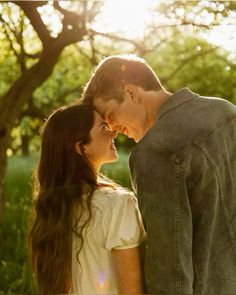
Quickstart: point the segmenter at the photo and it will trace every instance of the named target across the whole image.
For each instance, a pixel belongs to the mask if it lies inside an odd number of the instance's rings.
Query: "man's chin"
[[[136,135],[132,136],[127,136],[132,139],[137,143],[141,140],[141,137],[140,137]]]
[[[141,139],[142,137],[137,134],[131,134],[131,132],[129,133],[127,129],[126,130],[123,134],[127,136],[127,137],[133,139],[137,144]]]

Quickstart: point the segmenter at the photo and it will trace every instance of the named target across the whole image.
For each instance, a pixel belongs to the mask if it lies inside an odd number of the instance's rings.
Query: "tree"
[[[164,52],[168,44],[178,43],[177,41],[182,39],[183,34],[191,34],[211,28],[219,24],[223,17],[227,17],[235,7],[235,3],[230,1],[182,1],[162,2],[154,5],[152,13],[153,17],[143,38],[136,40],[131,40],[121,34],[109,34],[93,30],[91,25],[103,3],[99,1],[67,1],[63,5],[56,1],[51,2],[47,1],[13,1],[0,4],[0,21],[2,25],[0,29],[0,34],[4,34],[7,38],[7,42],[1,40],[1,49],[7,57],[4,61],[12,66],[12,70],[7,72],[1,84],[0,96],[0,217],[3,211],[3,185],[7,162],[6,157],[6,152],[11,140],[11,133],[16,123],[21,126],[21,133],[26,153],[28,140],[30,136],[28,127],[31,123],[29,117],[36,120],[32,127],[32,133],[36,129],[37,118],[41,118],[48,107],[61,100],[69,93],[75,93],[80,91],[75,83],[61,88],[61,77],[52,81],[48,78],[51,77],[56,64],[60,64],[61,58],[72,45],[76,48],[88,63],[88,68],[97,64],[100,57],[113,53],[124,52],[122,44],[126,44],[125,52],[135,53],[149,59],[153,52]],[[61,29],[55,36],[39,11],[45,8],[44,4],[53,10],[52,15],[56,15],[61,25]],[[168,67],[168,73],[162,73],[161,77],[164,83],[168,83],[168,79],[175,77],[183,65],[176,63],[176,68]],[[184,59],[184,64],[191,64],[194,58],[204,57],[215,49],[211,47],[201,51],[196,54]],[[52,100],[52,96],[48,95],[50,99],[50,105],[48,102],[36,105],[34,98],[42,96],[50,91],[54,91],[56,99]],[[23,33],[30,30],[31,40],[26,41]],[[78,13],[73,12],[68,10],[70,3]],[[12,11],[18,14],[17,20],[11,16]],[[225,59],[225,63],[229,62],[223,54],[220,58]],[[28,41],[34,49],[29,49]],[[160,23],[155,22],[160,19],[164,21]],[[54,78],[59,74],[55,73]],[[151,64],[155,67],[155,63]]]
[[[218,95],[230,99],[236,93],[235,85],[236,71],[234,62],[227,53],[201,40],[199,34],[216,26],[236,8],[236,2],[228,1],[153,1],[153,9],[149,12],[153,17],[142,37],[130,40],[125,34],[99,32],[94,29],[93,22],[99,15],[99,7],[102,1],[62,1],[58,3],[50,1],[21,1],[0,3],[0,128],[2,135],[0,133],[0,201],[1,212],[3,208],[3,193],[2,189],[4,173],[1,163],[6,164],[6,148],[11,148],[13,152],[17,152],[21,147],[23,138],[25,152],[29,147],[32,154],[38,147],[39,143],[38,132],[44,117],[51,109],[79,97],[82,86],[89,77],[91,67],[95,66],[102,57],[119,53],[134,53],[144,57],[154,69],[168,90],[174,91],[184,86],[188,86],[194,91],[210,95]],[[13,242],[21,228],[25,228],[13,213],[16,226],[11,228],[12,216],[9,212],[19,211],[19,203],[26,197],[30,196],[30,191],[24,194],[18,186],[19,191],[13,201],[14,206],[6,207],[5,223],[4,230],[7,234],[5,241],[1,245],[1,254],[6,254],[0,266],[1,285],[5,287],[3,293],[14,291],[18,293],[32,293],[31,289],[27,290],[27,282],[24,248],[23,242],[25,235],[22,230],[18,247]],[[56,33],[52,29],[50,20],[55,16],[58,20],[58,29]],[[127,144],[126,136],[122,136],[118,138],[120,146]],[[19,212],[19,217],[25,218],[23,213],[32,207]],[[62,45],[58,43],[65,38]],[[19,255],[19,248],[23,254]],[[26,182],[21,185],[26,187]],[[29,139],[33,144],[29,145]],[[9,228],[11,232],[9,239]],[[68,9],[79,12],[72,12]],[[128,144],[132,145],[131,140]]]
[[[91,2],[81,1],[78,3],[80,12],[76,13],[65,9],[60,6],[59,2],[53,1],[53,7],[56,12],[60,14],[62,27],[61,32],[55,37],[51,35],[49,30],[43,21],[38,9],[48,3],[48,1],[12,1],[12,3],[7,3],[1,4],[8,12],[13,9],[16,10],[16,5],[21,9],[17,12],[20,15],[18,23],[11,22],[9,17],[1,15],[1,21],[3,26],[11,48],[15,55],[20,69],[20,73],[8,90],[0,99],[0,216],[2,216],[4,204],[4,180],[7,164],[7,159],[6,152],[9,145],[11,131],[15,124],[15,122],[20,116],[26,103],[32,98],[34,92],[51,74],[58,60],[61,53],[66,46],[82,40],[90,32],[87,28],[87,23],[91,22],[97,13],[101,3],[96,1],[91,4]],[[41,48],[34,55],[28,54],[24,44],[23,32],[24,28],[25,16],[27,17],[30,24],[36,32],[41,44]],[[17,40],[18,48],[14,46],[13,39]],[[34,62],[29,61],[30,57]]]

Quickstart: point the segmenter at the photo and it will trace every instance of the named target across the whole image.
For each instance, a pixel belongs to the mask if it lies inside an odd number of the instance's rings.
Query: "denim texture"
[[[200,96],[184,88],[168,98],[162,106],[155,123],[136,146],[132,152],[129,161],[133,188],[138,198],[140,209],[147,233],[144,269],[147,294],[166,295],[236,295],[236,106],[224,99]]]

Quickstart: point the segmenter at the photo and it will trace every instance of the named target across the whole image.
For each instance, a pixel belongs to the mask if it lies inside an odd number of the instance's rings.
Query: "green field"
[[[34,282],[27,254],[27,235],[29,227],[29,217],[31,212],[32,194],[32,173],[36,165],[37,158],[9,157],[5,194],[5,205],[3,231],[4,235],[4,239],[0,246],[0,295],[11,294],[32,294],[37,292]],[[119,152],[119,159],[116,163],[104,165],[102,169],[103,174],[104,174],[123,186],[130,187],[130,180],[127,161],[128,156],[127,153]]]

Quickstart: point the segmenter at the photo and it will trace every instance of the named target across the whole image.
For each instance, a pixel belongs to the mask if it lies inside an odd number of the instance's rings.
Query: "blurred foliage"
[[[144,57],[153,68],[164,85],[170,92],[174,92],[183,87],[189,87],[192,91],[205,95],[222,97],[236,103],[236,64],[235,55],[228,52],[209,43],[202,35],[218,25],[236,10],[236,1],[153,1],[153,7],[150,12],[152,18],[142,36],[134,40],[129,39],[121,34],[101,34],[96,35],[88,34],[87,38],[64,49],[52,74],[34,93],[30,101],[26,104],[11,133],[11,145],[7,153],[16,155],[27,154],[35,155],[35,158],[29,157],[19,158],[15,156],[9,158],[9,164],[6,185],[6,200],[3,230],[5,235],[5,240],[0,246],[0,294],[23,293],[35,293],[36,288],[32,279],[32,275],[28,261],[26,237],[28,230],[28,220],[31,210],[31,181],[30,175],[35,164],[40,145],[39,130],[45,117],[54,109],[60,106],[74,101],[80,97],[83,86],[89,78],[92,68],[105,56],[121,53],[134,53]],[[20,59],[21,50],[25,51],[24,57],[25,65],[29,67],[39,60],[37,54],[41,49],[41,44],[35,32],[27,19],[16,5],[5,3],[0,3],[0,19],[0,33],[0,100],[10,87],[24,72],[24,67]],[[127,165],[127,154],[134,145],[134,141],[121,134],[116,140],[116,144],[125,151],[120,153],[120,161],[115,165],[104,165],[103,172],[122,185],[130,188],[130,180]],[[79,1],[62,1],[64,6],[68,5],[76,11]],[[49,8],[40,7],[41,13],[50,13]],[[13,17],[15,11],[19,17]],[[13,33],[14,28],[18,34]],[[91,29],[93,24],[88,24]]]
[[[216,96],[224,98],[235,103],[236,93],[236,88],[235,84],[236,78],[236,64],[231,63],[228,57],[228,52],[221,48],[215,46],[202,39],[187,37],[186,38],[178,39],[159,51],[155,51],[147,56],[148,61],[152,64],[154,69],[159,76],[165,86],[169,91],[173,92],[184,87],[188,87],[193,91],[206,96]]]
[[[35,287],[33,283],[32,274],[27,253],[27,234],[29,227],[29,218],[32,206],[31,176],[32,170],[35,164],[35,159],[31,158],[17,158],[13,157],[9,159],[9,163],[6,182],[6,194],[8,197],[5,207],[4,221],[3,225],[4,241],[0,246],[0,251],[1,255],[0,260],[0,294],[25,293],[35,293]]]
[[[153,68],[166,88],[172,93],[183,87],[188,87],[193,91],[208,96],[217,96],[225,98],[233,102],[236,96],[235,77],[236,79],[236,66],[228,57],[228,52],[209,43],[205,40],[189,36],[185,36],[171,41],[144,55],[144,57]],[[28,116],[23,116],[12,131],[12,150],[21,153],[21,135],[27,135],[30,139],[29,152],[36,152],[39,148],[39,129],[42,124],[43,119],[54,109],[60,106],[74,101],[79,99],[83,86],[89,78],[92,66],[90,60],[79,52],[76,45],[72,45],[65,49],[50,78],[35,92],[31,103],[39,111],[34,114],[37,116],[30,116],[30,109],[31,105],[26,106],[26,115],[28,110]],[[128,146],[133,146],[134,142],[121,135],[117,140],[118,145]]]
[[[236,94],[235,84],[236,68],[235,59],[230,58],[229,53],[221,48],[216,48],[200,36],[217,25],[235,10],[235,3],[231,1],[162,1],[158,3],[153,2],[153,7],[150,11],[151,18],[142,38],[131,40],[122,35],[100,34],[94,36],[90,35],[82,41],[66,47],[62,53],[52,74],[34,93],[30,101],[26,104],[11,133],[11,146],[7,153],[12,154],[28,154],[37,152],[39,148],[39,130],[44,118],[54,109],[60,106],[74,101],[80,97],[83,86],[89,78],[92,69],[102,57],[113,54],[122,53],[135,53],[143,56],[154,69],[168,91],[174,92],[186,86],[203,95],[218,96],[234,101]],[[22,41],[26,52],[25,59],[27,67],[38,60],[36,53],[42,48],[38,38],[30,23],[17,6],[0,4],[0,11],[4,20],[0,29],[0,43],[1,47],[0,66],[0,97],[5,94],[14,81],[21,75],[22,70],[19,58],[19,53],[22,48],[20,40],[20,31],[22,35]],[[128,148],[133,146],[134,142],[123,136],[119,136],[116,143]],[[69,2],[63,6],[72,9],[80,9],[76,3]],[[40,8],[40,14],[51,14],[44,6]],[[12,33],[14,25],[17,29],[18,35]],[[52,29],[49,19],[48,29]],[[12,17],[17,12],[19,17]]]

